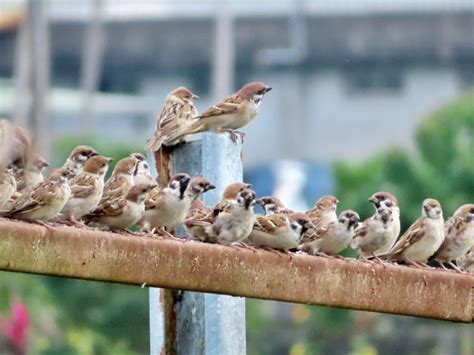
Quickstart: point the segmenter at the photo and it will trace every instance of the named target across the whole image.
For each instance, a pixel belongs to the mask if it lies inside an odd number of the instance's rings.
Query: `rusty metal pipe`
[[[464,322],[472,322],[474,317],[474,276],[438,270],[421,270],[403,266],[393,265],[384,266],[350,259],[327,258],[303,255],[280,255],[266,251],[257,251],[189,241],[180,241],[125,235],[67,227],[55,227],[51,230],[39,225],[0,219],[0,270],[43,274],[93,280],[206,292],[371,311]]]

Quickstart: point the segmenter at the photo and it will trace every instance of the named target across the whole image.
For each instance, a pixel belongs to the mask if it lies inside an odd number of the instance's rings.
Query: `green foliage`
[[[79,135],[77,136],[70,136],[62,138],[56,141],[54,145],[54,160],[57,166],[58,165],[65,161],[72,149],[78,145],[87,145],[91,146],[95,149],[102,155],[112,157],[114,158],[109,171],[112,171],[117,161],[133,152],[143,152],[143,146],[141,142],[135,143],[111,141],[92,135]]]

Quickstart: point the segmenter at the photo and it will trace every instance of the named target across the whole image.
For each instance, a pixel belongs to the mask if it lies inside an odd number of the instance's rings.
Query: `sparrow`
[[[104,201],[110,200],[114,199],[118,197],[124,197],[128,192],[134,184],[134,175],[138,162],[135,158],[127,157],[118,161],[114,168],[110,177],[107,181],[104,187],[103,192],[102,198],[100,204]]]
[[[138,162],[136,168],[134,172],[133,181],[134,184],[143,183],[151,183],[155,182],[151,174],[150,167],[144,155],[140,153],[133,153],[128,156],[131,158],[135,158]]]
[[[129,191],[126,196],[117,198],[107,201],[93,212],[87,216],[89,221],[94,221],[107,226],[113,231],[124,231],[137,223],[142,218],[145,211],[145,200],[149,192],[156,187],[156,184],[139,184],[133,186]]]
[[[256,204],[261,205],[265,212],[265,216],[270,216],[277,213],[292,213],[293,211],[286,209],[284,205],[280,199],[276,197],[272,196],[265,196],[256,200]]]
[[[250,244],[254,246],[263,247],[282,250],[286,252],[297,247],[300,243],[301,238],[306,231],[314,226],[313,225],[308,216],[303,213],[273,213],[266,216],[258,216],[251,232],[248,238]]]
[[[26,193],[32,189],[36,185],[44,181],[43,171],[46,167],[50,167],[48,163],[40,154],[34,153],[28,161],[24,169],[18,169],[15,178],[17,182],[17,192]]]
[[[423,200],[422,209],[422,214],[420,218],[409,227],[407,231],[403,234],[390,251],[386,254],[380,254],[379,256],[386,256],[390,260],[401,261],[416,267],[424,266],[427,267],[426,261],[435,253],[442,244],[445,238],[444,229],[444,224],[442,208],[439,202],[431,198]]]
[[[358,251],[359,256],[363,258],[371,256],[377,258],[377,254],[380,249],[384,249],[388,243],[391,243],[393,239],[393,210],[385,206],[381,206],[376,211],[374,215],[363,222],[361,226],[357,227],[355,231],[355,236],[351,243],[352,248]]]
[[[341,213],[336,221],[328,224],[324,227],[319,228],[303,243],[297,248],[313,255],[337,255],[349,246],[354,236],[354,231],[360,218],[356,212],[352,210],[346,210]]]
[[[31,193],[17,201],[11,210],[2,214],[11,217],[19,219],[47,221],[56,218],[67,202],[71,194],[71,190],[67,181],[72,177],[73,173],[66,167],[56,169],[44,182],[37,185],[32,189]]]
[[[209,225],[212,221],[214,216],[214,211],[221,211],[231,204],[231,201],[236,199],[238,194],[245,189],[251,189],[251,184],[237,182],[227,185],[222,194],[220,201],[216,204],[214,208],[207,208],[199,198],[192,202],[191,208],[184,222],[186,232],[195,239],[205,242],[216,242],[215,238],[211,238],[205,231],[205,226]]]
[[[8,203],[10,199],[15,192],[17,187],[17,183],[15,179],[11,170],[4,167],[0,167],[0,210],[4,208]]]
[[[388,252],[392,248],[400,234],[401,225],[400,224],[400,211],[397,200],[391,193],[387,192],[375,192],[368,200],[373,203],[376,212],[382,206],[389,208],[392,212],[391,232],[391,236],[386,240],[386,243],[382,243],[381,247],[377,250],[376,250],[375,254],[384,253]]]
[[[200,98],[194,94],[190,90],[182,86],[169,93],[165,100],[165,103],[157,120],[155,131],[152,138],[148,140],[145,146],[145,150],[158,151],[162,144],[169,146],[175,145],[184,141],[186,136],[189,132],[192,125],[196,122],[198,113],[192,100]]]
[[[227,97],[218,103],[207,109],[203,114],[199,115],[188,131],[188,134],[208,131],[217,132],[229,132],[233,141],[236,141],[239,134],[241,138],[245,137],[243,133],[234,131],[249,123],[257,114],[262,100],[265,94],[271,90],[272,88],[260,82],[252,82],[243,86],[238,92]]]
[[[162,189],[158,188],[153,191],[145,203],[146,210],[144,215],[139,224],[144,231],[151,231],[154,229],[173,229],[179,224],[184,222],[193,201],[200,197],[204,193],[216,187],[206,178],[199,176],[191,178],[186,174],[181,173],[174,176],[166,187]]]
[[[98,155],[90,158],[84,164],[83,172],[69,180],[69,185],[71,189],[71,195],[61,212],[62,216],[61,219],[65,219],[76,225],[77,220],[90,213],[96,208],[101,199],[104,187],[104,179],[110,162],[114,159]]]
[[[452,262],[468,253],[474,245],[474,204],[465,204],[457,209],[452,217],[447,220],[444,227],[445,234],[445,238],[441,246],[432,257],[432,259],[436,260],[443,269],[446,269],[443,263],[447,263],[460,273],[463,271]]]
[[[63,166],[69,168],[75,175],[79,175],[82,171],[84,164],[89,158],[98,154],[93,148],[85,145],[79,145],[73,149]]]
[[[472,247],[470,251],[463,256],[457,259],[456,262],[459,267],[462,270],[469,273],[473,273],[474,275],[474,247]]]
[[[313,208],[305,212],[310,219],[314,226],[313,230],[306,233],[303,238],[303,242],[307,241],[305,240],[306,236],[312,235],[316,231],[320,229],[324,228],[330,224],[330,223],[337,222],[338,218],[336,213],[337,205],[339,201],[335,196],[329,195],[324,195],[317,200]]]
[[[214,209],[212,219],[208,221],[187,220],[190,225],[200,225],[204,227],[204,230],[207,235],[206,241],[215,241],[221,244],[228,245],[237,242],[241,242],[248,238],[252,230],[255,220],[255,216],[253,209],[255,204],[256,196],[255,192],[250,189],[244,189],[238,193],[236,198],[228,201],[223,210],[218,209]]]

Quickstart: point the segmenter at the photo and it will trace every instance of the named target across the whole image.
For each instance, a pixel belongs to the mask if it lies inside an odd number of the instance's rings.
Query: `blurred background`
[[[474,3],[470,0],[347,0],[327,1],[305,0],[96,0],[22,0],[0,0],[0,116],[8,117],[34,132],[37,148],[55,164],[61,164],[74,144],[92,144],[99,152],[119,158],[133,151],[141,151],[153,128],[167,92],[183,84],[201,97],[197,104],[200,111],[250,81],[262,81],[274,88],[265,98],[258,117],[243,130],[247,133],[244,149],[245,175],[260,194],[277,194],[291,208],[303,210],[313,205],[315,199],[326,192],[336,194],[341,202],[340,210],[354,208],[365,218],[372,213],[367,197],[377,190],[389,190],[399,198],[403,229],[419,216],[421,199],[430,196],[440,199],[447,217],[461,204],[474,201]],[[0,277],[0,353],[29,354],[148,354],[148,290],[135,287],[1,272]],[[474,354],[474,327],[445,322],[248,299],[247,304],[247,346],[249,354],[441,354]]]

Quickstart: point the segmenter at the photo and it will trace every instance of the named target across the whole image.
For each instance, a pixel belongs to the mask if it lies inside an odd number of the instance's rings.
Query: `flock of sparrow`
[[[286,208],[278,198],[270,196],[257,199],[251,185],[239,182],[228,185],[224,190],[220,200],[213,208],[206,207],[201,200],[202,194],[215,188],[211,181],[201,176],[192,177],[184,173],[175,174],[165,186],[158,186],[151,175],[149,166],[143,154],[135,153],[118,161],[109,179],[104,181],[111,158],[100,155],[91,147],[82,145],[73,149],[63,166],[52,170],[45,179],[42,172],[49,164],[37,153],[33,152],[31,139],[26,131],[7,120],[0,120],[1,145],[0,158],[0,216],[39,223],[51,228],[57,223],[86,228],[92,223],[99,223],[116,232],[129,233],[128,229],[136,225],[142,230],[137,234],[176,238],[169,232],[183,224],[186,231],[194,240],[251,248],[261,248],[279,252],[297,251],[320,256],[336,256],[348,247],[356,249],[360,257],[370,262],[397,261],[417,267],[428,267],[427,262],[434,259],[445,270],[445,263],[458,272],[474,272],[474,204],[463,204],[445,223],[441,206],[437,200],[429,198],[423,201],[420,218],[400,237],[400,212],[396,198],[390,192],[376,192],[369,199],[375,209],[374,215],[362,222],[356,211],[348,210],[336,215],[338,199],[330,194],[319,198],[312,209],[305,212],[296,212]],[[187,135],[206,131],[230,133],[233,142],[244,134],[236,130],[247,124],[256,116],[263,97],[271,88],[261,82],[251,82],[199,115],[193,101],[199,97],[184,87],[179,87],[167,96],[152,138],[148,140],[145,149],[158,152],[163,145],[172,146],[185,142]],[[254,213],[255,204],[261,205],[266,213],[259,215]]]

